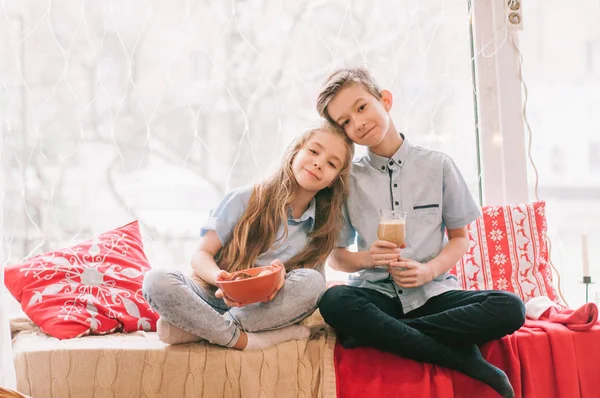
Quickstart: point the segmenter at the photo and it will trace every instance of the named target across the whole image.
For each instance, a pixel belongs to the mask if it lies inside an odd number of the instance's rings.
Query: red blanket
[[[600,324],[596,324],[589,331],[581,332],[570,330],[565,325],[544,320],[535,321],[527,320],[524,326],[513,334],[482,346],[482,352],[488,361],[504,370],[510,378],[517,398],[569,398],[573,397],[600,398]],[[337,380],[338,398],[396,397],[435,398],[498,398],[498,394],[489,387],[458,372],[432,365],[419,363],[370,348],[344,349],[339,343],[335,349],[335,360]]]

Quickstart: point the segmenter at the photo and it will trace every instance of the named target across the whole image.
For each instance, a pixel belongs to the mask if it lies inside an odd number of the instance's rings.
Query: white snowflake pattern
[[[28,304],[30,305],[43,301],[45,296],[56,294],[64,290],[64,293],[78,293],[74,299],[65,301],[61,308],[60,317],[65,320],[75,319],[73,315],[86,311],[91,315],[87,319],[91,330],[97,329],[100,325],[100,321],[95,318],[98,312],[95,304],[101,303],[108,311],[107,316],[118,319],[124,316],[120,309],[124,307],[129,316],[138,318],[138,327],[144,330],[150,330],[149,319],[141,316],[138,306],[134,301],[141,304],[145,302],[140,292],[132,293],[116,286],[116,280],[136,278],[140,277],[143,273],[135,268],[124,268],[117,264],[112,264],[106,261],[108,254],[126,257],[130,247],[125,236],[116,234],[98,242],[94,241],[87,251],[82,246],[75,246],[67,252],[40,256],[33,259],[29,267],[21,269],[25,277],[31,272],[34,279],[53,280],[58,272],[64,275],[59,282],[45,286],[41,291],[35,291]],[[104,248],[104,256],[100,254]],[[104,279],[108,276],[113,279]]]
[[[497,253],[493,258],[494,265],[495,264],[499,265],[503,265],[507,262],[507,258],[505,254],[501,253]]]
[[[498,226],[498,222],[497,220],[493,220],[492,222],[492,226],[496,227]]]
[[[503,234],[502,230],[498,229],[495,229],[490,232],[490,236],[489,236],[493,241],[497,242],[503,239]]]
[[[501,290],[506,290],[508,286],[508,283],[505,277],[504,276],[499,278],[496,284],[498,289]]]
[[[500,211],[500,207],[488,207],[485,212],[486,212],[487,215],[493,218],[497,217],[499,215]]]
[[[504,275],[505,273],[505,268],[503,267],[499,267],[499,273],[500,275]]]
[[[501,245],[496,245],[495,247],[496,251],[501,251],[502,249]]]

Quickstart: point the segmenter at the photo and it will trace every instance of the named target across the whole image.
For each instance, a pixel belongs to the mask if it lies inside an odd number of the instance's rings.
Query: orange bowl
[[[265,301],[276,289],[284,272],[284,268],[278,265],[267,267],[259,267],[238,271],[231,274],[232,279],[243,274],[249,276],[243,279],[231,280],[220,279],[216,281],[216,285],[222,290],[224,294],[233,300],[241,304],[248,304]],[[273,271],[262,275],[258,275],[269,268],[275,269]]]

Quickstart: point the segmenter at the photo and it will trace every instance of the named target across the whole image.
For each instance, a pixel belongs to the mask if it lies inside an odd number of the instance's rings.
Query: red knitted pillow
[[[551,269],[548,262],[548,251],[546,239],[545,201],[540,201],[527,204],[500,206],[486,206],[482,208],[483,216],[468,226],[471,245],[468,251],[451,272],[457,276],[463,288],[473,290],[506,290],[519,295],[525,302],[535,296],[547,296],[552,300],[559,303],[558,295],[553,284]]]
[[[102,234],[92,240],[84,242],[75,246],[36,256],[21,264],[5,266],[5,284],[13,296],[19,301],[24,312],[46,333],[61,339],[77,337],[90,334],[104,334],[118,331],[155,330],[158,316],[144,299],[141,292],[144,273],[151,269],[144,252],[138,222],[136,221],[121,227]]]

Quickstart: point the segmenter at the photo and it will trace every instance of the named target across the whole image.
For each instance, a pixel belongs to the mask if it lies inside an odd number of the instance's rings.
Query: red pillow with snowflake
[[[24,312],[46,333],[60,339],[71,338],[92,334],[105,334],[115,332],[130,332],[138,330],[156,330],[156,323],[158,316],[144,299],[141,291],[144,274],[151,268],[144,252],[138,222],[136,221],[121,227],[102,234],[94,239],[75,246],[36,256],[21,264],[5,266],[5,284],[13,296],[19,301]]]
[[[548,249],[546,239],[545,201],[532,202],[534,203],[506,206],[486,206],[482,208],[483,215],[468,226],[470,243],[469,250],[451,272],[455,274],[464,289],[475,290],[503,290],[513,292],[521,297],[526,302],[535,296],[547,296],[552,300],[560,304],[553,282],[551,269],[548,262]]]

